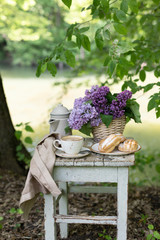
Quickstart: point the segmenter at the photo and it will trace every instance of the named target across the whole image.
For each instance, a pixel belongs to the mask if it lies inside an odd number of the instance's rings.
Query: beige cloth
[[[62,193],[61,192],[54,181],[51,174],[52,174],[53,168],[55,161],[56,157],[54,152],[55,150],[53,146],[53,141],[56,137],[57,139],[57,134],[52,133],[40,141],[35,149],[35,151],[32,159],[30,165],[30,169],[28,173],[24,188],[21,195],[20,202],[20,208],[24,211],[23,215],[24,219],[27,219],[30,211],[39,193],[41,192],[45,194],[50,193],[55,197]]]

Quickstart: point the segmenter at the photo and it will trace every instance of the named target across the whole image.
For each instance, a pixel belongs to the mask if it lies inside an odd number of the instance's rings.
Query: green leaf
[[[120,64],[118,64],[116,68],[116,74],[119,78],[120,76],[121,81],[122,80],[124,76],[128,74],[128,71]],[[124,84],[123,83],[123,85],[124,85]]]
[[[22,209],[18,208],[17,211],[18,214],[23,214],[23,213]]]
[[[79,49],[81,48],[81,35],[79,34],[77,35],[76,36],[76,42]]]
[[[82,132],[82,133],[88,135],[89,137],[92,131],[92,128],[90,123],[86,123],[88,124],[84,124],[79,131]]]
[[[97,46],[101,51],[103,49],[104,41],[101,33],[101,29],[98,29],[95,34],[95,41]]]
[[[154,3],[159,4],[159,0],[152,0]]]
[[[20,139],[22,135],[22,131],[20,131],[16,130],[15,133],[15,138],[16,136],[17,140],[21,140]]]
[[[133,49],[133,44],[131,42],[123,41],[119,41],[117,46],[118,48],[117,49],[118,53],[125,53],[131,51],[135,51],[134,47]]]
[[[66,50],[64,54],[65,54],[66,61],[68,65],[74,68],[75,66],[76,60],[75,62],[75,57],[71,51],[70,50]]]
[[[41,70],[42,63],[40,62],[37,67],[36,74],[36,75],[38,78],[41,74],[42,73]]]
[[[147,240],[151,240],[153,235],[152,234],[148,234],[147,236]]]
[[[103,30],[103,35],[105,39],[110,40],[111,36],[110,38],[110,33],[108,29],[107,28],[104,32]]]
[[[27,143],[29,144],[33,144],[31,143],[33,142],[31,137],[27,137],[23,140]]]
[[[73,32],[75,25],[76,24],[71,24],[73,25],[69,26],[69,29],[68,27],[66,35],[69,41],[72,39]]]
[[[160,164],[156,164],[155,168],[158,173],[160,173]],[[148,227],[150,230],[149,226]]]
[[[130,62],[124,57],[120,57],[119,60],[119,64],[121,64],[128,72],[132,66],[133,68],[133,66],[132,62]]]
[[[115,100],[116,99],[115,96],[113,96],[111,92],[109,92],[106,97],[109,104],[113,101],[111,100]]]
[[[156,239],[160,239],[160,234],[156,231],[154,231],[153,234]]]
[[[41,73],[44,73],[47,67],[47,63],[46,62],[42,65],[41,66]]]
[[[92,104],[92,100],[87,100],[89,101],[84,102],[84,104],[89,104],[87,103]]]
[[[4,225],[0,224],[0,230],[4,227],[2,226]]]
[[[68,126],[66,127],[65,128],[65,133],[69,133],[71,130],[72,129]]]
[[[79,32],[82,33],[83,33],[89,30],[90,27],[82,27],[84,28],[79,28]]]
[[[62,0],[63,3],[70,9],[72,2],[72,0]]]
[[[126,35],[127,33],[127,29],[124,27],[125,26],[120,23],[114,23],[114,25],[113,25],[116,31],[117,32],[123,35]]]
[[[116,61],[115,60],[111,60],[108,65],[108,73],[111,78],[116,67]]]
[[[138,5],[136,0],[128,0],[128,4],[131,11],[137,14],[138,12]]]
[[[121,21],[126,21],[126,15],[122,10],[118,10],[117,8],[116,13],[116,17]]]
[[[100,115],[102,122],[106,125],[107,129],[111,123],[113,119],[113,116],[111,115],[100,114]]]
[[[112,58],[108,55],[105,60],[103,65],[106,66],[107,66],[109,62],[111,59]]]
[[[159,118],[160,116],[160,107],[156,108],[156,118]]]
[[[31,126],[27,125],[26,124],[25,129],[26,131],[30,132],[34,132],[33,128]]]
[[[0,221],[4,220],[3,219],[2,215],[1,217],[0,215]]]
[[[100,3],[100,0],[93,0],[93,4],[96,8]]]
[[[16,123],[16,127],[19,127],[23,125],[22,121],[21,123],[17,124]]]
[[[15,214],[16,213],[16,209],[15,208],[11,208],[9,211],[10,214]]]
[[[153,230],[154,228],[155,227],[151,224],[149,224],[148,227],[148,229]]]
[[[20,144],[16,147],[16,151],[21,151],[22,149],[22,144]]]
[[[127,100],[127,104],[126,105],[131,111],[134,117],[133,118],[136,123],[141,123],[141,118],[139,110],[139,104],[135,101],[136,100],[131,99]]]
[[[156,78],[160,77],[160,67],[159,66],[157,67],[156,68],[154,72],[155,77],[158,77]]]
[[[144,82],[146,78],[146,74],[144,70],[141,70],[139,74],[140,80]]]
[[[77,44],[73,41],[66,41],[68,42],[64,42],[66,43],[64,44],[66,48],[76,48],[77,46]]]
[[[101,5],[103,9],[104,12],[107,13],[109,9],[109,1],[107,0],[101,0]]]
[[[146,84],[148,85],[144,86],[144,92],[146,92],[153,88],[153,87],[155,84],[156,83],[152,83],[150,84]]]
[[[54,63],[50,62],[48,62],[47,65],[47,69],[51,74],[54,78],[57,72],[57,69]]]
[[[120,7],[120,8],[123,12],[127,13],[128,9],[128,4],[127,0],[122,0]]]
[[[92,50],[90,48],[90,41],[87,35],[82,34],[81,37],[81,41],[83,48],[87,50],[88,51]]]
[[[152,109],[157,107],[158,105],[156,101],[158,99],[159,99],[158,95],[156,94],[154,95],[152,95],[150,100],[148,104],[148,111],[151,111]]]

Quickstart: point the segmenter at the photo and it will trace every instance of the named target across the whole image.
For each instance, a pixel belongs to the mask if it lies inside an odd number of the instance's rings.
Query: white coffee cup
[[[83,137],[74,135],[63,136],[60,140],[54,140],[53,144],[56,149],[63,151],[68,154],[73,155],[75,155],[79,153],[82,148],[84,140]],[[57,143],[61,145],[61,147],[57,147],[56,144]]]

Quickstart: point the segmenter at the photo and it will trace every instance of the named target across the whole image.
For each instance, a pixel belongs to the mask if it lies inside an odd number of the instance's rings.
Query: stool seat
[[[65,158],[57,157],[55,162],[55,166],[61,166],[59,167],[68,166],[93,166],[99,166],[106,167],[104,166],[117,167],[130,166],[134,165],[135,161],[134,154],[122,155],[114,156],[116,155],[103,155],[92,153],[91,154],[85,157],[81,158]]]

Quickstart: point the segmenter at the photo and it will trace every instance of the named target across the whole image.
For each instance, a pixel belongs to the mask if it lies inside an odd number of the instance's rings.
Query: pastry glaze
[[[106,139],[102,139],[99,143],[98,147],[99,151],[104,153],[108,153],[112,152],[115,148],[115,147],[119,145],[119,143],[123,142],[125,139],[125,137],[121,134],[113,134],[109,135]]]
[[[132,139],[128,139],[126,140],[122,143],[119,144],[118,149],[119,151],[128,152],[136,151],[138,147],[138,145],[137,141],[136,141]]]

